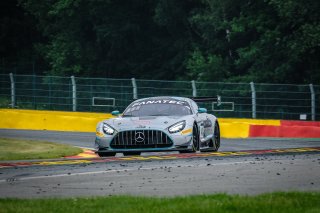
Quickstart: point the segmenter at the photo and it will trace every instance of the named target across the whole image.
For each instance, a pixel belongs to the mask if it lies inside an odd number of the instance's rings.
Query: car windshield
[[[191,108],[187,102],[173,99],[144,99],[146,100],[136,101],[129,105],[123,114],[123,117],[131,117],[152,116],[172,116],[176,115],[181,116],[188,115],[192,114]]]

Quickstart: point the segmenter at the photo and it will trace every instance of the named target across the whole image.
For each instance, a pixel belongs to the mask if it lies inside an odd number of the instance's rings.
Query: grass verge
[[[226,212],[265,213],[282,212],[286,213],[305,212],[320,212],[320,193],[302,192],[291,192],[287,193],[273,193],[254,196],[246,196],[219,194],[213,195],[204,195],[168,198],[156,198],[125,196],[86,198],[50,199],[0,199],[1,213],[12,212],[66,212],[70,213],[75,212],[127,212],[153,212],[151,213],[164,212],[168,213],[171,212]]]
[[[12,139],[0,138],[0,160],[16,160],[39,159],[43,159],[60,158],[60,157],[76,155],[82,152],[82,149],[75,147],[67,145],[41,141],[21,140]]]

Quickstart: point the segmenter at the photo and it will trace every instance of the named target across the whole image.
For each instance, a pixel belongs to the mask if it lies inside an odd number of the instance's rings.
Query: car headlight
[[[103,131],[105,134],[112,135],[114,132],[115,131],[112,127],[105,123],[103,123]]]
[[[185,121],[181,121],[179,122],[175,124],[174,124],[168,128],[168,131],[171,133],[175,133],[179,132],[185,128],[186,124],[186,123]]]

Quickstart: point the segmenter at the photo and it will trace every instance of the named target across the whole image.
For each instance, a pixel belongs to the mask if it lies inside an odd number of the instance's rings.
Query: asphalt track
[[[312,139],[300,139],[294,138],[290,139],[282,138],[247,138],[245,139],[222,139],[221,144],[219,151],[232,151],[255,150],[280,149],[287,148],[312,147],[316,147],[320,146],[320,138]],[[32,140],[41,140],[60,143],[69,144],[75,146],[92,149],[93,147],[95,137],[95,133],[72,132],[50,131],[24,130],[0,129],[0,137],[5,138],[27,139]]]
[[[257,194],[275,191],[320,191],[320,150],[304,147],[320,147],[320,139],[260,139],[222,139],[222,144],[219,152],[244,152],[250,150],[264,150],[277,149],[277,152],[253,152],[249,155],[205,155],[198,157],[185,157],[161,160],[156,158],[165,154],[149,153],[145,160],[124,160],[108,161],[108,158],[92,161],[83,160],[83,162],[64,164],[40,165],[0,168],[0,197],[21,197],[25,198],[48,197],[90,196],[128,194],[146,196],[170,196],[196,194],[208,194],[220,192],[235,194]],[[94,137],[93,133],[79,133],[44,131],[0,130],[0,137],[11,138],[19,138],[37,140],[43,140],[70,144],[82,147],[92,148]],[[306,149],[291,149],[302,147]]]

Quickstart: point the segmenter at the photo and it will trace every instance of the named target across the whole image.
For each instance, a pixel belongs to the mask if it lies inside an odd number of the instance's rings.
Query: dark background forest
[[[1,0],[0,29],[0,73],[5,74],[11,72],[18,74],[24,74],[95,77],[152,79],[239,82],[289,83],[300,84],[312,83],[320,85],[320,0],[172,0],[38,0]]]

